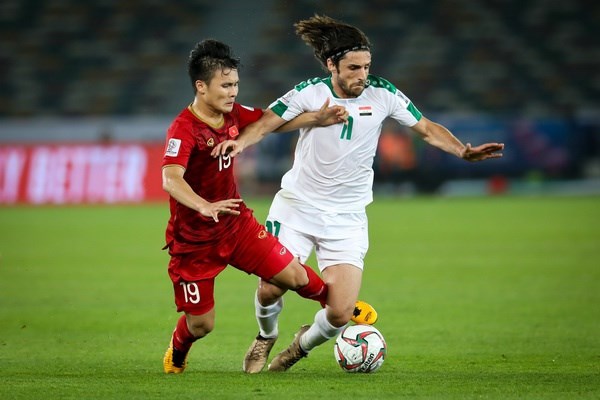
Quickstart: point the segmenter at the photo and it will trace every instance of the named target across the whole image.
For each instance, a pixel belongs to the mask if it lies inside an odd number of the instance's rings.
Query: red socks
[[[173,334],[173,344],[176,349],[182,352],[187,353],[192,345],[197,339],[190,332],[187,325],[186,318],[185,314],[179,318],[175,330]]]
[[[309,281],[308,284],[301,288],[296,291],[300,296],[313,300],[320,302],[321,306],[325,308],[328,290],[327,285],[323,281],[319,275],[311,268],[303,264],[302,265],[307,273]]]

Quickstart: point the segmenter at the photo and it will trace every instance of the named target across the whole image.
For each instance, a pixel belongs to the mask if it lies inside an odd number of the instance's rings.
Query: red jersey
[[[224,115],[224,124],[219,128],[214,128],[199,119],[188,107],[177,116],[167,131],[165,154],[163,158],[162,166],[176,164],[185,167],[184,179],[199,196],[209,202],[240,198],[234,171],[234,159],[228,156],[212,157],[210,153],[218,143],[235,137],[242,128],[260,118],[264,112],[260,109],[252,109],[235,103],[231,112]],[[170,201],[170,217],[166,232],[166,240],[172,254],[185,253],[196,250],[201,247],[214,244],[225,237],[238,216],[226,214],[220,215],[218,224],[212,218],[202,216],[199,212],[179,203],[171,196]],[[240,203],[239,212],[250,212],[244,203]]]

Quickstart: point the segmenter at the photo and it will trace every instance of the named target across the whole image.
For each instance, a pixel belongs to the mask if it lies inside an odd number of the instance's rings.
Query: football
[[[387,348],[384,337],[379,330],[370,325],[350,325],[345,328],[336,339],[334,346],[334,355],[340,367],[347,372],[355,372],[368,373],[377,371],[383,364],[386,356]]]

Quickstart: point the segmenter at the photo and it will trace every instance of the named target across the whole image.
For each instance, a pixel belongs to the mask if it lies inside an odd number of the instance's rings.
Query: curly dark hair
[[[200,80],[209,84],[216,70],[239,69],[240,65],[240,60],[234,56],[231,49],[228,45],[213,39],[207,39],[197,43],[190,53],[188,61],[188,74],[195,91],[195,81]]]
[[[332,59],[336,66],[346,53],[350,51],[361,50],[366,50],[370,51],[372,46],[367,36],[359,29],[353,26],[326,16],[316,15],[308,19],[295,23],[296,33],[307,45],[313,48],[315,57],[326,69],[328,57]]]

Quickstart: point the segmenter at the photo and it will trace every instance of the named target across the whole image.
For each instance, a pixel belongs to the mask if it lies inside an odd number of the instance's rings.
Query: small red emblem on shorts
[[[285,255],[287,251],[285,247],[282,247],[280,251],[280,255]]]
[[[234,125],[229,128],[228,134],[232,139],[236,138],[239,134],[239,132],[237,126]]]
[[[261,239],[262,239],[266,238],[267,234],[267,232],[265,230],[261,230],[258,235],[258,238]]]

